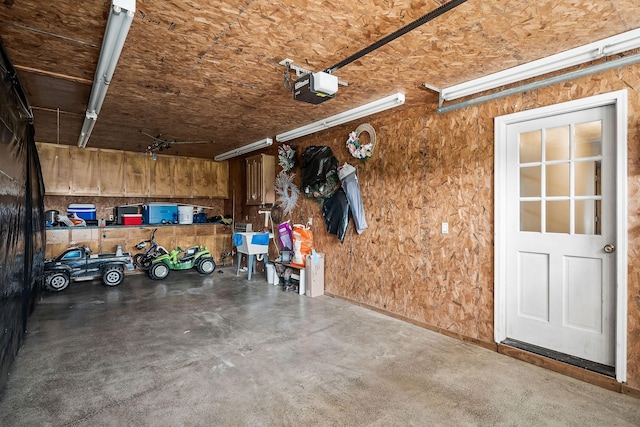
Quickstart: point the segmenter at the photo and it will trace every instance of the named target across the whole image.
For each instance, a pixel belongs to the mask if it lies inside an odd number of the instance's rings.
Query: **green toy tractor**
[[[191,247],[185,251],[179,247],[176,249],[172,250],[170,254],[164,254],[159,256],[153,260],[148,272],[149,276],[155,280],[161,280],[167,277],[171,270],[187,270],[195,267],[200,274],[211,274],[215,269],[216,265],[209,251],[206,247],[200,245]]]

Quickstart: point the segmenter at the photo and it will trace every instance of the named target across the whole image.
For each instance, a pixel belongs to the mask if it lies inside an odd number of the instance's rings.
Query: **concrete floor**
[[[516,425],[537,426],[640,426],[640,399],[612,392],[326,296],[307,298],[267,284],[262,275],[237,277],[231,266],[204,277],[194,271],[172,273],[165,281],[155,282],[142,275],[128,276],[120,287],[108,288],[97,282],[74,283],[60,294],[44,294],[29,322],[29,334],[12,370],[8,384],[0,397],[0,426],[434,426]]]

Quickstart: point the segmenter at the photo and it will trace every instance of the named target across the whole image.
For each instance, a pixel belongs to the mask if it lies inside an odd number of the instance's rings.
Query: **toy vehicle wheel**
[[[116,286],[120,284],[124,279],[124,272],[122,266],[111,266],[106,268],[102,275],[102,281],[104,285],[109,286]]]
[[[140,254],[135,254],[133,258],[134,264],[136,267],[144,271],[148,271],[151,266],[152,260],[149,258],[145,257],[145,254],[139,253]]]
[[[159,262],[157,263],[152,265],[151,269],[149,270],[149,274],[152,279],[157,280],[161,280],[167,277],[170,271],[168,265],[163,262]]]
[[[67,288],[70,282],[70,278],[67,274],[62,272],[57,272],[59,273],[54,273],[46,276],[45,279],[44,286],[47,291],[54,292],[59,292]]]
[[[211,274],[215,269],[216,265],[213,259],[209,257],[204,257],[199,259],[196,265],[197,271],[202,274]]]

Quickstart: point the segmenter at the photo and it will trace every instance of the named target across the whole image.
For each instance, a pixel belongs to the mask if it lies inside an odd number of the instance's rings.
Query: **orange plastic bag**
[[[311,254],[314,245],[313,242],[313,234],[311,229],[301,224],[293,224],[293,257],[291,263],[298,266],[305,266],[306,255]]]

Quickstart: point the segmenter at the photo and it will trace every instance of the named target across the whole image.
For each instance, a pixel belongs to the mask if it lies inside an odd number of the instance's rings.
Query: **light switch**
[[[449,231],[448,222],[442,222],[441,225],[441,230],[442,234],[448,234]]]

